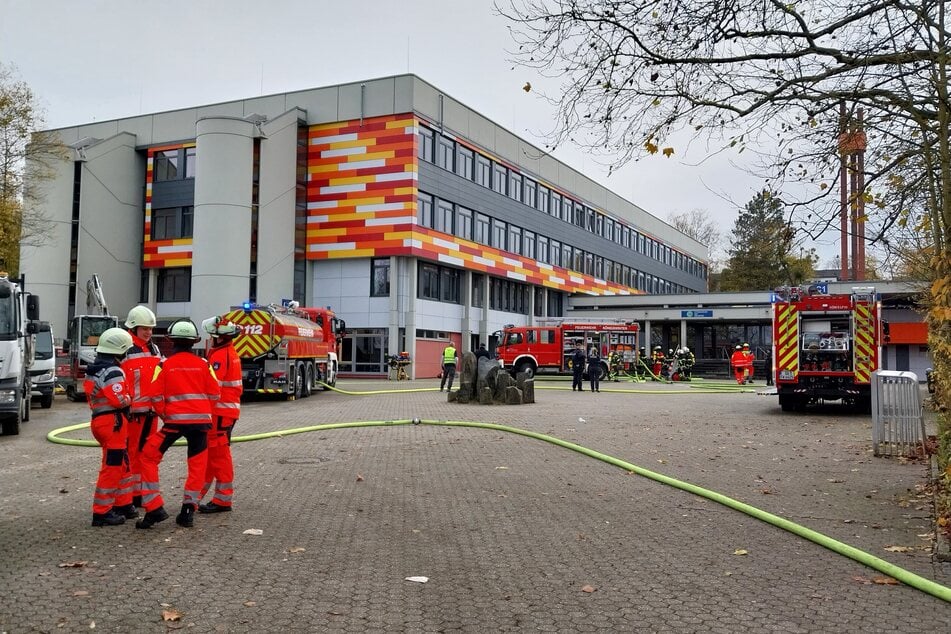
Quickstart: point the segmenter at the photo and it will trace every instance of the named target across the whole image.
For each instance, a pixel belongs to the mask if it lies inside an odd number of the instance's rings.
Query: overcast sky
[[[14,65],[19,76],[33,88],[43,106],[48,127],[58,127],[411,72],[522,137],[543,147],[555,111],[535,93],[522,91],[523,84],[547,85],[533,70],[514,66],[507,51],[513,48],[505,19],[495,14],[490,0],[257,0],[162,0],[154,3],[131,0],[0,0],[0,62]],[[609,178],[605,166],[575,148],[562,147],[554,155],[659,218],[696,209],[706,210],[729,239],[738,211],[762,185],[725,155],[707,161],[700,146],[670,158],[655,156],[627,166]],[[824,262],[837,248],[818,245]]]

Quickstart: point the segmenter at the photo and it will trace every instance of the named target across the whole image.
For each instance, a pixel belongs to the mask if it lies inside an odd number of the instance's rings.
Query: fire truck
[[[611,353],[620,352],[624,368],[631,368],[636,364],[638,324],[630,322],[564,322],[550,325],[528,326],[509,325],[495,334],[499,342],[495,353],[505,368],[515,374],[523,372],[533,376],[537,373],[571,374],[571,358],[577,344],[581,342],[586,352],[592,346],[597,346],[601,355],[600,376],[603,380],[608,374],[608,361]]]
[[[338,347],[345,334],[345,323],[328,308],[313,308],[299,307],[295,301],[285,306],[272,305],[260,306],[249,303],[234,307],[223,317],[239,326],[241,332],[234,340],[235,349],[242,363],[244,393],[277,394],[290,398],[308,397],[320,384],[335,386],[338,368]]]
[[[854,287],[851,294],[828,294],[825,283],[806,287],[785,287],[777,290],[773,307],[773,367],[780,405],[783,411],[803,410],[809,404],[829,400],[840,400],[858,412],[871,413],[871,374],[880,368],[882,342],[887,339],[887,324],[881,320],[881,304],[873,287]]]

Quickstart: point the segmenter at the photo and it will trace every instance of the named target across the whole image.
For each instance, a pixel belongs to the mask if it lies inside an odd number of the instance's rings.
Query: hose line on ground
[[[317,431],[348,428],[418,424],[488,429],[516,434],[550,443],[618,467],[630,472],[713,501],[792,533],[885,574],[901,582],[947,602],[951,603],[951,588],[939,584],[861,550],[776,515],[738,501],[713,491],[657,473],[582,446],[545,434],[499,424],[477,422],[404,419],[389,421],[362,421],[325,424],[233,437],[231,442],[244,442]],[[89,422],[52,430],[46,437],[50,442],[76,446],[99,446],[96,441],[60,438],[60,434],[88,427]]]

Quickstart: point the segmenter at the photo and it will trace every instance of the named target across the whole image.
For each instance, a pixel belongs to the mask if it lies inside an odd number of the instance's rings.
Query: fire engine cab
[[[871,374],[880,368],[882,342],[886,336],[888,326],[881,321],[881,304],[873,287],[854,287],[851,294],[828,294],[826,285],[818,284],[807,287],[784,287],[776,291],[773,306],[773,362],[780,407],[785,411],[804,409],[808,404],[828,400],[839,400],[860,412],[871,413]]]
[[[597,322],[566,322],[549,325],[529,326],[508,325],[501,331],[493,334],[499,339],[496,354],[504,368],[515,374],[523,372],[533,376],[537,373],[571,374],[571,358],[578,343],[582,343],[586,352],[592,346],[597,346],[601,356],[600,375],[604,379],[608,373],[608,363],[611,353],[620,352],[624,367],[633,367],[636,362],[637,338],[639,328],[637,323]]]

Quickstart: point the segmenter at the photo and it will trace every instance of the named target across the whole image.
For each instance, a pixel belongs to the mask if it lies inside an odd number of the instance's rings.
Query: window
[[[474,274],[472,276],[472,289],[471,306],[480,308],[484,307],[484,301],[485,283],[486,277],[482,274]]]
[[[191,267],[182,267],[180,268],[167,268],[159,270],[157,280],[157,302],[183,302],[190,301],[190,293],[191,271]]]
[[[567,269],[572,269],[574,265],[573,256],[573,250],[571,246],[567,244],[562,244],[562,261],[561,265]]]
[[[184,178],[195,178],[197,165],[197,150],[195,146],[185,148],[185,161]]]
[[[421,125],[417,136],[418,150],[418,158],[431,163],[434,162],[434,135],[433,131]]]
[[[425,262],[419,264],[418,275],[418,298],[455,303],[459,303],[461,295],[461,270]]]
[[[590,215],[594,213],[595,221],[593,229],[596,234],[602,237],[606,237],[611,234],[607,233],[608,229],[605,217],[601,214],[595,213],[591,210],[589,210],[589,223],[590,221]]]
[[[474,240],[480,244],[487,246],[490,246],[491,242],[490,235],[490,218],[484,214],[476,213],[475,220],[475,227]]]
[[[422,299],[439,300],[439,266],[429,263],[420,263],[418,277],[418,297]]]
[[[550,191],[545,187],[541,185],[538,185],[537,200],[537,207],[539,211],[548,214],[550,205]]]
[[[514,171],[510,171],[509,191],[509,195],[513,200],[521,201],[523,192],[522,176]]]
[[[389,296],[390,292],[390,258],[373,258],[371,261],[371,290],[370,295],[376,297]]]
[[[534,209],[536,206],[536,196],[537,192],[536,188],[537,186],[535,182],[527,178],[524,181],[524,195],[523,202]]]
[[[536,258],[536,233],[526,230],[524,232],[524,236],[522,255],[530,259],[535,260]]]
[[[474,155],[473,151],[460,145],[459,144],[456,159],[456,173],[469,180],[473,180]]]
[[[601,279],[607,280],[609,278],[605,274],[604,258],[595,255],[594,260],[594,267],[593,274],[596,278]]]
[[[545,290],[544,287],[534,287],[534,308],[533,315],[539,317],[543,316]],[[549,330],[543,329],[539,331],[539,339],[541,342],[548,343],[547,336],[552,332]]]
[[[437,150],[436,163],[439,167],[453,172],[454,166],[455,145],[452,139],[440,136],[437,145]]]
[[[433,207],[433,201],[430,195],[420,192],[418,196],[417,223],[422,226],[431,228],[434,226]]]
[[[504,250],[506,249],[506,242],[507,224],[503,221],[492,219],[492,235],[491,246]]]
[[[539,235],[537,241],[537,252],[536,257],[539,262],[546,263],[550,263],[549,258],[549,242],[547,237]]]
[[[451,202],[440,199],[438,199],[434,228],[445,233],[453,234],[453,228],[454,208]]]
[[[554,192],[551,193],[551,198],[550,215],[556,218],[561,218],[562,210],[562,200],[560,195]]]
[[[585,208],[584,210],[586,221],[585,225],[588,231],[592,233],[599,233],[595,218],[596,214],[592,209]]]
[[[522,254],[522,229],[513,225],[509,225],[508,238],[508,250],[516,254]]]
[[[623,227],[622,240],[622,245],[626,248],[630,249],[632,245],[631,240],[631,231],[629,227]]]
[[[586,224],[586,219],[585,210],[583,206],[579,203],[574,203],[573,207],[574,211],[574,224],[580,227],[585,228]]]
[[[491,178],[492,172],[491,161],[487,158],[478,154],[476,157],[476,171],[475,180],[480,185],[487,188],[491,188]]]
[[[156,240],[184,238],[193,237],[193,206],[180,207],[153,209],[151,213],[151,239]]]
[[[508,171],[505,166],[497,163],[493,163],[493,180],[492,184],[495,191],[506,196],[508,179]]]
[[[561,266],[562,259],[561,244],[558,240],[551,239],[550,244],[549,259],[549,263],[556,266]]]
[[[153,156],[153,182],[158,182],[171,180],[175,180],[179,178],[179,150],[166,150],[155,152]]]
[[[472,240],[473,236],[472,232],[473,228],[473,212],[470,210],[460,206],[457,206],[457,211],[455,231],[455,235],[466,240]]]
[[[461,270],[445,267],[440,267],[440,298],[442,302],[456,303],[460,303],[461,274]]]

